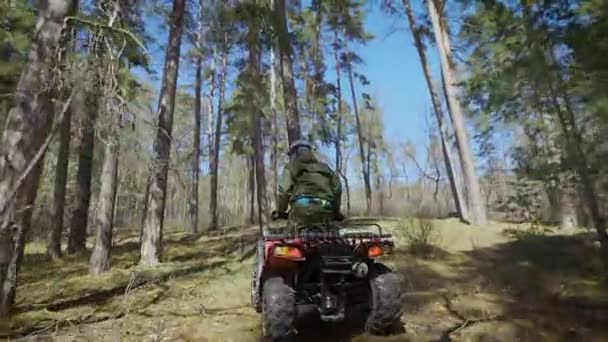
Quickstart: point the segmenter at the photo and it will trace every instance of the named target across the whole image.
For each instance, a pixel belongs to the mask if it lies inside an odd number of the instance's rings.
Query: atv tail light
[[[376,245],[373,245],[369,247],[368,252],[368,257],[372,258],[377,257],[383,254],[383,250],[380,246]]]
[[[287,246],[278,246],[274,248],[273,256],[277,257],[297,260],[305,259],[304,258],[301,251],[297,247]]]

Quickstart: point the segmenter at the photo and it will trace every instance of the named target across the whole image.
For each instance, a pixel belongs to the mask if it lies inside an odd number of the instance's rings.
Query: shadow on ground
[[[394,262],[395,268],[406,276],[404,306],[407,313],[406,319],[408,330],[424,340],[483,340],[484,336],[500,341],[518,340],[523,341],[554,340],[581,341],[608,340],[608,290],[598,275],[602,274],[597,252],[585,234],[571,236],[555,236],[533,235],[463,253],[452,253],[438,251],[425,258],[418,258],[398,250]],[[500,329],[504,329],[502,338],[495,339]]]
[[[608,341],[608,288],[598,275],[602,273],[596,250],[588,235],[581,234],[576,236],[522,235],[507,242],[459,253],[451,253],[439,248],[426,248],[424,255],[413,255],[401,249],[381,260],[405,276],[403,301],[405,333],[387,337],[370,337],[363,334],[364,316],[356,313],[345,323],[337,324],[323,323],[312,314],[298,323],[299,341],[485,341]],[[219,336],[221,341],[241,341],[259,336],[259,316],[249,306],[248,297],[250,277],[249,258],[257,236],[257,230],[233,228],[222,234],[177,235],[167,237],[165,249],[167,272],[156,278],[149,288],[143,287],[134,292],[130,306],[139,309],[128,318],[110,318],[104,323],[91,323],[89,329],[94,331],[107,324],[107,333],[117,330],[112,324],[128,324],[129,329],[142,333],[132,339],[138,340],[151,329],[165,324],[174,325],[176,335],[190,326],[202,340]],[[22,309],[72,296],[103,288],[97,278],[87,278],[88,255],[69,257],[57,263],[43,262],[43,255],[32,253],[25,255],[19,304]],[[112,250],[112,266],[115,278],[109,277],[105,281],[113,286],[117,280],[129,282],[128,272],[137,264],[138,241],[124,240]],[[221,257],[235,265],[231,270],[223,271],[224,261],[210,262],[213,257]],[[121,290],[115,290],[110,294],[117,303],[123,300]],[[111,304],[94,297],[92,303]],[[28,324],[35,319],[30,314]]]

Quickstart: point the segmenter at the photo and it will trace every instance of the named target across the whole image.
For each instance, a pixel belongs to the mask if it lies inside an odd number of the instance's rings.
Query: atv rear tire
[[[382,264],[376,264],[372,272],[370,280],[370,309],[365,328],[368,333],[375,335],[385,335],[390,334],[399,327],[402,314],[401,286],[402,280],[400,276],[394,273],[387,267]]]
[[[296,319],[296,314],[295,297],[293,289],[286,284],[283,279],[278,277],[268,279],[264,282],[263,291],[262,317],[263,331],[264,338],[269,341],[286,341],[295,331],[294,326]]]

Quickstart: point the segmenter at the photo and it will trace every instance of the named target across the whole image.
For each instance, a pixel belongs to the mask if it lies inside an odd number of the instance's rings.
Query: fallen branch
[[[78,306],[89,304],[96,304],[104,301],[116,295],[123,294],[128,290],[132,290],[154,282],[165,282],[174,277],[178,277],[219,267],[225,265],[228,261],[216,261],[214,263],[194,266],[164,273],[157,276],[147,276],[144,274],[136,275],[130,278],[128,283],[121,284],[108,289],[98,291],[75,298],[57,301],[52,303],[41,303],[22,306],[15,308],[16,314],[37,310],[59,311]]]
[[[58,330],[58,329],[69,325],[90,324],[102,322],[121,318],[125,316],[127,312],[122,312],[115,315],[107,315],[95,317],[94,312],[84,318],[78,319],[69,319],[55,320],[48,324],[42,327],[34,325],[23,330],[14,332],[12,334],[2,337],[6,337],[13,339],[36,336],[41,338],[46,337],[52,337],[51,334],[40,335],[51,330]]]
[[[444,331],[438,341],[439,342],[447,342],[452,341],[450,335],[460,331],[466,328],[476,324],[487,322],[503,321],[507,319],[506,317],[502,316],[498,316],[490,318],[474,319],[469,319],[452,307],[451,299],[450,299],[447,294],[441,294],[442,298],[444,299],[445,305],[444,305],[450,314],[457,318],[460,322],[450,327]]]

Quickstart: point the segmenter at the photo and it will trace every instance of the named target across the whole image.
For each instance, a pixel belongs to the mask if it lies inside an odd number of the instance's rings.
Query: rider
[[[332,220],[340,220],[344,218],[340,212],[342,188],[340,180],[336,174],[327,164],[320,161],[314,155],[312,145],[304,140],[298,140],[290,145],[288,154],[290,159],[283,172],[279,185],[278,210],[273,213],[273,218],[288,218],[292,223],[303,224],[312,224],[321,223]],[[287,215],[288,206],[290,210]]]
[[[290,159],[283,172],[279,185],[278,210],[272,213],[273,219],[288,218],[292,225],[324,223],[333,220],[343,220],[344,216],[340,213],[341,195],[342,190],[340,180],[327,164],[319,161],[314,155],[312,145],[305,141],[299,140],[290,145],[288,154]],[[261,236],[258,242],[254,266],[254,274],[252,284],[252,299],[257,311],[261,313],[260,292],[260,279],[263,267],[264,242]]]

